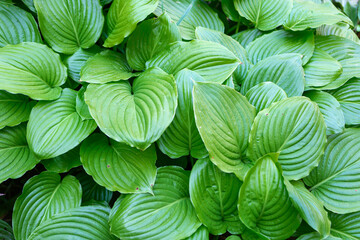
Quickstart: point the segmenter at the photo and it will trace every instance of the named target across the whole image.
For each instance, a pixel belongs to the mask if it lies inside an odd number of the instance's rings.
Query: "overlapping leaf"
[[[59,86],[65,83],[66,75],[66,67],[61,63],[59,55],[56,54],[46,46],[38,43],[22,43],[15,45],[8,45],[0,49],[0,89],[13,93],[19,93],[27,95],[32,98],[38,100],[50,100],[57,99],[61,93],[61,89]]]
[[[103,202],[103,201],[110,202],[111,199],[114,193],[110,191],[106,189],[106,188],[99,185],[92,179],[92,177],[83,172],[80,173],[76,175],[76,177],[79,181],[82,187],[82,202],[85,202],[93,200]]]
[[[136,78],[131,86],[128,81],[123,81],[115,83],[109,83],[101,85],[95,84],[90,84],[85,93],[85,100],[89,107],[90,112],[100,128],[105,134],[117,141],[126,143],[133,147],[136,147],[143,150],[148,147],[159,138],[172,121],[174,117],[177,105],[177,90],[175,81],[172,75],[169,75],[157,67],[149,69]]]
[[[246,47],[248,47],[246,46],[257,38],[263,35],[265,33],[257,29],[247,29],[249,30],[245,30],[233,35],[232,38],[233,38],[239,42],[241,46]]]
[[[60,155],[70,150],[75,147],[95,130],[97,126],[94,120],[82,120],[76,110],[76,100],[77,92],[70,89],[64,89],[61,96],[58,100],[51,102],[39,102],[33,109],[30,115],[27,131],[27,139],[29,143],[30,149],[34,151],[36,155],[43,159],[52,158]]]
[[[78,91],[76,98],[76,110],[78,114],[79,114],[82,119],[83,120],[92,119],[92,117],[89,111],[89,109],[86,103],[85,104],[84,94],[87,88],[83,87]]]
[[[63,173],[67,172],[71,169],[80,166],[81,164],[80,160],[79,147],[76,147],[65,153],[56,157],[49,159],[42,160],[41,162],[48,171],[50,171],[58,173]]]
[[[184,240],[209,240],[209,232],[207,228],[203,225],[199,227],[194,234]]]
[[[343,214],[343,215],[332,213],[330,211],[329,216],[332,224],[331,227],[331,233],[332,235],[341,239],[347,239],[352,240],[359,239],[360,237],[360,212],[356,212],[348,214]]]
[[[0,220],[0,238],[4,240],[13,240],[14,238],[12,229],[10,225],[4,221],[2,220]]]
[[[248,156],[254,161],[268,153],[279,153],[278,161],[281,165],[284,175],[287,179],[296,180],[307,176],[312,169],[317,166],[323,153],[326,142],[326,125],[319,109],[316,103],[311,102],[308,98],[302,97],[292,97],[280,101],[261,111],[256,117],[250,133],[249,142]]]
[[[353,41],[357,43],[360,43],[359,37],[356,34],[350,26],[349,24],[343,23],[337,23],[339,24],[329,25],[323,25],[316,29],[316,34],[324,36],[333,35],[346,38]]]
[[[34,0],[34,4],[37,11],[39,23],[42,35],[48,44],[57,52],[68,54],[73,54],[80,48],[89,48],[94,45],[99,38],[104,24],[104,19],[101,6],[99,0],[59,0],[55,1],[39,0]]]

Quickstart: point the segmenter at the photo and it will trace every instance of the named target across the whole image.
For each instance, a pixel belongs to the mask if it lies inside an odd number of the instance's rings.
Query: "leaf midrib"
[[[47,204],[45,208],[45,210],[42,217],[41,221],[40,221],[38,226],[43,222],[46,215],[49,209],[51,203],[54,198],[55,195],[58,190],[62,184],[60,181],[58,184],[51,195]]]

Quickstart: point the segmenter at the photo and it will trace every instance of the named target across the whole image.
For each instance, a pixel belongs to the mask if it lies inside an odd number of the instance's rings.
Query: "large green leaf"
[[[345,82],[354,77],[360,77],[360,45],[348,39],[336,36],[315,36],[315,46],[323,50],[338,61],[342,65],[343,71],[341,75],[334,81],[324,87],[324,89],[335,89],[343,85]]]
[[[8,45],[0,49],[0,89],[8,91],[12,93],[19,93],[27,95],[36,100],[50,100],[57,99],[61,93],[61,89],[59,86],[66,82],[66,67],[62,64],[59,56],[46,46],[38,43],[21,43],[16,45]]]
[[[0,239],[5,240],[14,240],[13,232],[11,226],[7,223],[4,221],[0,219]]]
[[[203,225],[199,227],[194,234],[189,237],[184,239],[185,240],[209,240],[209,232],[207,228]]]
[[[95,134],[84,141],[84,142],[81,146],[80,155],[83,166],[87,173],[92,176],[99,185],[103,186],[112,191],[118,191],[122,193],[146,193],[144,192],[152,193],[152,188],[155,182],[156,170],[155,164],[156,158],[155,146],[149,148],[145,151],[141,151],[125,144],[114,141],[101,134]]]
[[[241,180],[249,167],[244,163],[245,155],[248,144],[248,139],[250,132],[251,125],[255,116],[256,112],[255,108],[250,104],[244,96],[229,87],[214,83],[196,83],[194,87],[194,107],[196,124],[210,156],[210,160],[223,171],[229,173],[235,173]]]
[[[313,101],[318,104],[320,110],[324,118],[326,126],[327,126],[326,133],[328,135],[334,134],[336,133],[340,133],[344,130],[345,126],[345,121],[344,114],[338,101],[333,96],[326,92],[313,90],[314,91],[307,91],[304,95],[308,97]]]
[[[94,120],[82,120],[78,113],[76,111],[76,100],[77,92],[71,89],[64,89],[60,98],[51,102],[39,102],[32,110],[29,120],[27,130],[27,138],[30,147],[36,155],[43,159],[52,158],[60,155],[70,150],[75,147],[95,130],[97,126]]]
[[[360,187],[360,153],[358,149],[360,148],[360,129],[352,128],[344,130],[344,133],[332,135],[328,138],[328,143],[326,147],[324,155],[321,160],[318,167],[312,171],[308,177],[304,179],[306,184],[311,187],[310,190],[317,198],[324,202],[324,206],[331,211],[339,213],[348,213],[358,211],[360,210],[360,190],[358,190]]]
[[[322,25],[331,25],[339,22],[343,22],[352,25],[351,21],[345,14],[340,11],[330,2],[320,3],[316,3],[310,0],[294,0],[293,7],[291,12],[284,25],[284,27],[293,31],[299,31],[304,30],[308,28],[316,28]]]
[[[76,177],[79,181],[82,187],[82,202],[86,202],[92,200],[104,202],[103,201],[109,202],[112,198],[113,194],[113,192],[106,189],[106,188],[99,185],[95,182],[94,181],[92,177],[88,175],[84,172],[80,172],[80,173],[76,175]]]
[[[349,26],[351,25],[344,23],[337,23],[339,24],[329,25],[323,25],[316,29],[316,34],[319,35],[326,36],[331,35],[335,35],[337,36],[346,38],[351,40],[359,44],[360,42],[359,38],[354,31],[352,27]]]
[[[29,179],[24,186],[22,194],[17,199],[15,203],[12,220],[15,238],[19,240],[26,240],[39,225],[57,214],[62,212],[68,209],[80,206],[81,202],[81,194],[82,192],[80,184],[74,176],[67,176],[61,180],[60,175],[52,172],[42,172],[42,173]]]
[[[282,25],[287,18],[290,13],[293,6],[293,0],[260,0],[262,1],[254,0],[234,0],[234,4],[236,9],[239,13],[242,16],[249,20],[255,24],[255,28],[265,31],[274,29],[279,26]]]
[[[172,22],[168,14],[164,13],[157,18],[150,19],[143,22],[137,27],[133,33],[129,38],[126,48],[126,57],[131,67],[136,70],[143,70],[146,68],[145,63],[158,53],[169,46],[170,43],[177,41],[181,41],[181,37],[180,32],[178,28],[174,22]]]
[[[280,166],[275,165],[276,155],[268,155],[258,159],[253,167],[246,176],[240,190],[238,206],[240,219],[247,227],[255,231],[272,239],[286,239],[292,235],[298,227],[300,225],[301,219],[297,211],[291,201],[285,186],[283,177],[281,173]]]
[[[173,21],[176,22],[180,30],[182,38],[187,40],[191,40],[195,38],[195,29],[200,26],[203,27],[219,31],[224,32],[224,25],[216,12],[210,7],[205,3],[200,0],[161,0],[157,8],[154,13],[159,16],[164,12],[168,13]]]
[[[67,152],[54,158],[42,160],[41,162],[48,171],[50,171],[58,173],[63,173],[67,172],[71,169],[77,167],[81,165],[79,150],[81,150],[80,149],[79,145],[78,147],[74,148]]]
[[[110,50],[107,50],[97,54],[89,59],[81,69],[80,76],[81,74],[80,81],[84,81],[90,83],[105,83],[109,82],[122,80],[126,80],[134,76],[131,68],[128,64],[124,55]]]
[[[304,97],[292,97],[280,101],[261,111],[256,117],[250,133],[249,142],[248,156],[254,161],[268,153],[279,153],[278,161],[281,165],[283,171],[283,175],[290,180],[296,180],[307,176],[312,169],[318,165],[320,158],[323,154],[326,142],[326,126],[323,118],[317,104]]]
[[[111,5],[107,16],[106,23],[107,38],[104,43],[104,47],[112,47],[119,44],[135,30],[137,23],[143,20],[151,13],[155,10],[158,4],[159,0],[125,0],[127,1],[119,0],[114,0]]]
[[[17,94],[12,94],[2,90],[0,90],[0,130],[6,126],[15,126],[22,122],[27,121],[29,118],[30,113],[32,108],[35,104],[35,102],[30,102],[28,97],[23,95]]]
[[[257,29],[246,29],[248,30],[241,31],[238,33],[233,35],[232,38],[233,38],[240,43],[241,46],[246,47],[248,47],[246,46],[257,38],[263,35],[265,33]]]
[[[216,235],[220,235],[228,231],[234,234],[238,234],[243,231],[244,227],[239,218],[236,206],[238,199],[238,194],[241,184],[240,180],[233,174],[224,173],[217,168],[208,158],[199,160],[198,160],[192,169],[190,179],[190,198],[193,205],[200,220],[208,229],[211,234]]]
[[[356,212],[348,214],[343,214],[343,215],[332,213],[330,211],[329,216],[332,224],[331,225],[331,234],[336,237],[339,237],[340,239],[355,240],[360,239],[360,212]]]
[[[231,75],[240,63],[239,59],[230,51],[223,46],[217,43],[199,40],[194,40],[190,42],[177,42],[172,44],[146,63],[147,68],[154,66],[160,67],[162,69],[166,72],[174,75],[185,68],[194,71],[204,78],[206,81],[222,83]]]
[[[186,69],[184,69],[175,75],[175,79],[177,84],[178,94],[178,105],[174,119],[157,142],[161,151],[172,158],[177,158],[184,156],[190,155],[195,158],[202,158],[207,156],[208,154],[195,123],[193,104],[193,97],[192,93],[194,82],[204,82],[203,78],[194,72]]]
[[[13,5],[9,4],[0,4],[0,47],[10,44],[14,45],[23,42],[42,42],[40,34],[38,28],[37,24],[33,16],[25,11]]]
[[[254,67],[250,69],[246,78],[241,88],[241,93],[245,95],[249,89],[262,82],[268,81],[273,82],[282,88],[286,93],[289,97],[296,96],[301,96],[304,90],[305,86],[305,75],[302,66],[301,54],[289,53],[291,54],[284,54],[272,56],[265,59],[257,63]]]
[[[306,64],[312,56],[314,51],[314,35],[312,31],[296,32],[287,31],[283,30],[279,30],[262,36],[257,38],[246,47],[250,61],[255,64],[260,61],[268,57],[284,53],[298,53],[303,55],[303,64]]]
[[[41,0],[34,0],[34,4],[37,11],[39,23],[42,35],[46,41],[55,51],[67,54],[73,54],[80,48],[89,48],[94,45],[99,38],[101,34],[104,23],[104,18],[102,12],[102,8],[98,0],[59,0],[55,1]]]
[[[35,167],[35,166],[40,160],[33,153],[29,148],[28,144],[26,140],[26,125],[27,124],[23,123],[19,125],[14,127],[7,127],[0,130],[0,183],[10,178],[16,178],[20,177],[27,171]]]
[[[306,189],[304,185],[301,181],[295,182],[290,183],[289,181],[285,180],[285,184],[291,200],[294,206],[298,211],[301,217],[314,229],[318,232],[324,237],[328,236],[330,233],[330,227],[331,223],[328,217],[328,213],[325,210],[322,203],[312,194]]]
[[[109,83],[100,85],[96,84],[90,84],[85,93],[85,100],[89,107],[90,112],[93,117],[102,131],[111,138],[119,142],[124,142],[132,146],[143,150],[149,147],[155,141],[159,138],[172,121],[174,117],[177,105],[177,90],[175,81],[173,76],[166,73],[158,68],[150,68],[144,72],[137,78],[133,81],[132,87],[128,81],[123,81],[115,83]]]
[[[339,88],[331,92],[332,95],[339,101],[340,105],[345,117],[345,122],[347,125],[351,125],[360,124],[360,78],[356,78],[358,79],[353,79],[349,81]]]
[[[245,79],[248,71],[252,66],[249,60],[246,52],[244,48],[235,40],[231,37],[225,34],[224,33],[201,27],[197,27],[195,32],[196,38],[202,40],[210,41],[212,42],[216,42],[224,46],[234,54],[241,62],[241,63],[233,73],[233,77],[236,83],[241,84]]]
[[[90,239],[113,240],[117,239],[110,234],[110,227],[108,223],[110,208],[98,205],[90,206],[74,208],[58,214],[44,222],[29,236],[28,240],[58,239],[67,239],[86,240]]]
[[[283,89],[274,83],[272,82],[262,82],[249,89],[246,94],[246,97],[251,104],[256,108],[257,112],[258,112],[270,106],[272,103],[277,102],[283,99],[287,98],[287,95]]]
[[[326,52],[316,47],[314,51],[313,55],[309,61],[304,67],[305,75],[305,84],[307,89],[312,88],[322,89],[322,87],[326,90],[326,86],[336,80],[341,74],[343,70],[341,64],[337,60],[332,57]]]
[[[138,194],[126,195],[112,211],[110,215],[110,220],[111,232],[118,237],[125,240],[130,239],[144,239],[151,240],[166,239],[179,240],[188,237],[194,233],[201,224],[197,218],[195,210],[191,203],[189,196],[189,172],[185,171],[179,167],[163,167],[158,169],[157,176],[153,190],[154,195],[146,193],[142,194]]]

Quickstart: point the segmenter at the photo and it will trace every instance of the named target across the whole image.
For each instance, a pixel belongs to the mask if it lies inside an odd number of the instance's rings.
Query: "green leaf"
[[[50,159],[42,160],[41,163],[45,166],[46,170],[58,173],[63,173],[67,172],[71,169],[80,166],[81,164],[80,160],[79,147],[76,147],[65,153],[59,156]]]
[[[313,55],[309,61],[304,67],[305,75],[305,87],[309,89],[313,88],[320,89],[326,89],[326,85],[330,84],[334,81],[340,76],[343,71],[342,65],[338,61],[332,57],[326,52],[316,47]]]
[[[107,38],[104,43],[104,47],[112,47],[119,44],[135,30],[137,23],[143,20],[151,13],[155,10],[158,4],[159,0],[125,0],[127,1],[119,0],[114,0],[111,5],[107,17],[106,22],[106,26]]]
[[[26,125],[27,124],[23,123],[19,125],[14,127],[6,127],[0,130],[0,183],[10,178],[18,178],[22,176],[25,172],[35,167],[35,166],[40,160],[33,153],[29,148],[28,144],[26,140]]]
[[[269,240],[269,238],[268,238],[263,235],[248,228],[247,227],[241,235],[241,239],[244,240]]]
[[[304,71],[302,67],[301,55],[299,54],[289,53],[291,54],[284,54],[272,56],[258,62],[254,67],[250,69],[246,78],[241,88],[241,93],[245,95],[251,88],[258,84],[262,82],[268,81],[273,82],[282,88],[286,93],[289,97],[296,96],[301,96],[304,90],[305,86],[305,77]]]
[[[227,236],[226,240],[241,240],[241,238],[240,237],[235,235],[232,235],[228,237]]]
[[[306,189],[304,185],[301,181],[295,182],[290,183],[289,181],[285,180],[285,184],[291,200],[294,206],[298,211],[300,215],[312,228],[318,232],[324,237],[328,236],[330,233],[330,227],[331,223],[328,217],[328,213],[325,210],[322,203],[312,194]]]
[[[239,234],[244,230],[244,226],[240,221],[236,206],[238,199],[238,194],[241,184],[239,180],[235,175],[222,172],[208,159],[199,159],[192,169],[190,177],[190,198],[192,203],[201,222],[208,228],[210,233],[214,235],[220,235],[228,231],[233,234]]]
[[[176,41],[181,41],[181,37],[180,32],[176,24],[172,22],[168,14],[164,13],[156,19],[155,18],[147,20],[139,24],[139,25],[132,34],[129,38],[126,48],[126,57],[131,67],[136,70],[143,70],[146,68],[145,63],[158,53],[169,46],[172,43]]]
[[[205,80],[195,72],[185,69],[179,72],[174,76],[177,84],[178,94],[178,105],[174,119],[164,133],[159,139],[157,143],[161,151],[172,158],[177,158],[184,156],[190,155],[195,158],[202,158],[207,156],[208,154],[195,123],[193,104],[193,97],[192,93],[194,82],[202,82]]]
[[[73,54],[80,48],[89,48],[94,45],[99,38],[101,34],[104,23],[104,18],[102,12],[102,8],[98,0],[59,0],[55,1],[39,0],[34,0],[34,4],[37,11],[39,23],[42,35],[46,41],[55,51],[67,54]]]
[[[125,240],[130,239],[141,239],[145,238],[149,240],[166,239],[179,240],[190,236],[199,228],[201,224],[196,215],[195,210],[191,203],[189,196],[189,172],[185,171],[179,167],[163,167],[158,169],[157,177],[155,183],[153,191],[154,195],[148,193],[127,195],[118,203],[117,207],[114,207],[110,215],[110,221],[111,232],[118,237]]]
[[[241,84],[245,79],[248,71],[252,66],[249,60],[246,52],[244,48],[235,40],[229,36],[223,33],[209,29],[201,27],[197,27],[195,33],[197,39],[214,42],[218,43],[222,45],[232,52],[241,62],[241,63],[233,73],[233,77],[236,83]]]
[[[352,21],[343,13],[336,8],[331,2],[320,3],[316,3],[310,0],[294,0],[293,7],[291,12],[284,25],[284,27],[293,31],[300,31],[304,30],[308,28],[316,28],[322,25],[331,25],[335,24],[339,22],[343,22],[352,25]]]
[[[59,56],[46,46],[38,43],[21,43],[16,45],[8,45],[0,49],[0,89],[13,93],[21,93],[37,100],[50,100],[57,99],[61,93],[61,89],[59,86],[66,82],[66,67],[62,64]]]
[[[30,147],[34,152],[34,153],[42,159],[52,158],[67,152],[75,147],[95,130],[97,126],[94,120],[82,120],[78,113],[76,111],[76,100],[77,92],[71,89],[64,89],[60,98],[51,102],[40,102],[32,109],[27,128],[27,138]]]
[[[261,111],[256,117],[250,133],[249,142],[248,155],[251,160],[255,161],[261,157],[269,153],[275,153],[279,154],[278,160],[281,165],[283,171],[283,175],[289,180],[297,180],[307,176],[312,169],[318,165],[320,158],[323,154],[326,142],[326,126],[323,118],[317,104],[304,97],[292,97],[280,101]]]
[[[33,16],[25,11],[13,5],[9,4],[0,4],[0,47],[10,44],[15,45],[24,42],[42,42],[39,30],[36,22]]]
[[[284,53],[298,53],[303,55],[303,64],[306,64],[312,56],[314,51],[314,35],[312,31],[296,32],[287,31],[283,30],[278,30],[271,33],[262,36],[257,38],[246,47],[250,61],[254,64],[268,57]]]
[[[331,213],[330,211],[329,216],[332,224],[331,227],[331,234],[336,237],[338,237],[341,239],[356,240],[360,238],[360,212],[356,212],[348,214],[338,215],[340,214]]]
[[[265,33],[257,29],[246,29],[248,30],[241,31],[238,33],[233,35],[232,38],[233,38],[240,43],[241,46],[246,47],[247,47],[247,45],[256,39],[264,34]]]
[[[324,36],[333,35],[346,38],[355,42],[359,44],[360,42],[359,38],[353,30],[353,29],[349,24],[341,23],[337,23],[339,24],[329,25],[323,25],[316,29],[316,34]]]
[[[322,237],[319,233],[315,232],[311,233],[304,234],[297,238],[297,240],[341,240],[343,239],[339,238],[332,236],[331,235],[325,238]]]
[[[36,13],[36,10],[34,5],[33,0],[22,0],[22,1],[29,9],[30,10],[35,13]],[[13,0],[4,0],[6,1],[10,1],[10,2]]]
[[[234,1],[232,0],[222,0],[221,2],[221,6],[223,11],[229,19],[233,21],[238,22],[241,17],[238,12],[237,12],[235,8]]]
[[[5,91],[0,90],[0,130],[6,126],[15,126],[23,122],[28,120],[31,110],[35,103],[36,102],[30,102],[28,97],[23,95],[17,94],[11,94]]]
[[[81,48],[78,50],[72,55],[65,57],[63,61],[66,66],[67,66],[68,70],[68,74],[70,78],[77,82],[80,82],[80,73],[81,69],[85,64],[89,58],[100,52],[101,48],[96,45],[94,45],[94,46],[88,49],[83,49]]]
[[[146,63],[147,68],[155,66],[159,67],[168,73],[173,75],[186,68],[195,72],[205,79],[205,81],[221,83],[225,81],[232,74],[239,64],[240,62],[235,55],[223,46],[217,43],[199,40],[194,40],[190,42],[177,42],[170,45],[169,47],[158,54]]]
[[[110,50],[107,50],[97,54],[89,59],[81,69],[80,76],[81,74],[80,81],[84,81],[90,83],[105,83],[109,82],[122,80],[126,80],[134,76],[135,76],[132,72],[131,68],[128,64],[124,55]]]
[[[42,172],[42,173],[29,179],[25,184],[21,195],[17,199],[14,206],[13,216],[12,218],[14,234],[16,239],[27,239],[36,228],[42,223],[59,213],[63,212],[68,209],[80,206],[81,202],[81,194],[82,192],[80,184],[74,176],[67,176],[61,180],[60,175],[52,172]]]
[[[177,90],[175,81],[173,76],[166,73],[160,69],[155,67],[147,70],[134,80],[132,87],[128,81],[123,81],[115,83],[109,83],[100,85],[96,84],[90,84],[85,93],[85,101],[89,107],[90,112],[93,117],[102,131],[111,138],[119,142],[124,142],[131,146],[144,150],[147,148],[160,137],[173,120],[177,105]],[[119,108],[120,104],[123,107]]]
[[[161,0],[157,8],[154,12],[158,17],[164,12],[168,13],[171,18],[178,26],[180,30],[182,38],[187,40],[191,40],[195,38],[195,29],[199,26],[223,32],[225,28],[223,23],[216,12],[210,7],[205,3],[200,0]]]
[[[326,126],[327,126],[326,133],[328,135],[334,134],[336,133],[340,133],[344,130],[345,126],[345,123],[344,114],[342,110],[339,102],[333,96],[326,92],[313,90],[314,91],[309,91],[305,92],[304,96],[306,96],[309,98],[318,105],[321,112],[324,118]]]
[[[339,88],[331,92],[331,93],[337,100],[339,102],[345,118],[345,122],[347,125],[351,125],[360,124],[360,94],[359,96],[360,88],[360,79],[352,79]]]
[[[112,198],[113,194],[114,193],[110,191],[106,189],[106,188],[99,185],[92,179],[92,177],[83,172],[80,173],[75,176],[79,180],[82,187],[83,194],[82,195],[82,202],[87,202],[92,200],[99,201],[106,201],[108,204]]]
[[[279,26],[282,25],[289,15],[293,6],[293,0],[264,0],[260,1],[248,0],[234,0],[234,4],[236,9],[240,15],[251,21],[251,22],[255,24],[255,28],[265,31],[274,29]]]
[[[0,239],[5,240],[14,240],[13,232],[11,226],[7,223],[4,221],[0,219]]]
[[[354,77],[360,77],[360,45],[348,39],[336,36],[315,36],[315,45],[326,52],[332,57],[336,59],[342,65],[343,71],[341,75],[334,81],[322,88],[324,89],[335,89],[341,86],[350,79]]]
[[[256,114],[255,108],[250,104],[244,96],[229,87],[213,83],[196,83],[193,90],[194,98],[194,107],[196,124],[210,156],[210,160],[223,171],[229,173],[234,173],[242,180],[244,175],[249,168],[244,159],[248,144],[247,140],[250,133],[251,125]]]
[[[257,112],[269,107],[271,104],[279,101],[283,99],[287,98],[287,95],[283,89],[274,83],[272,82],[263,82],[254,86],[247,91],[246,96],[246,97],[251,104],[256,108]]]
[[[360,129],[350,128],[339,134],[331,135],[328,140],[324,155],[321,160],[318,167],[312,171],[308,177],[304,179],[306,184],[311,187],[310,190],[317,198],[323,202],[325,207],[331,211],[342,214],[354,212],[360,210],[360,204],[359,200],[360,194],[360,153],[358,150],[360,147]]]
[[[89,109],[85,102],[84,95],[86,89],[87,88],[83,87],[78,91],[76,98],[76,110],[77,112],[80,116],[82,120],[84,120],[93,119],[89,111]]]
[[[110,228],[108,222],[110,208],[98,205],[90,206],[74,208],[58,214],[44,222],[29,236],[28,240],[57,239],[72,239],[83,240],[92,239],[113,240],[117,239],[110,234]]]
[[[301,219],[297,211],[291,202],[285,186],[283,177],[279,168],[275,163],[276,160],[274,155],[268,155],[258,159],[254,166],[250,170],[247,174],[240,190],[238,206],[240,219],[247,227],[256,232],[266,236],[272,239],[286,239],[292,235],[298,227],[300,225]]]
[[[155,146],[150,147],[145,151],[141,151],[125,144],[114,141],[101,134],[94,134],[83,142],[80,152],[81,161],[86,172],[93,177],[98,184],[112,191],[118,191],[122,193],[152,193],[152,186],[154,185],[156,173],[156,169],[155,165],[156,157]]]
[[[184,239],[187,240],[209,240],[209,232],[207,228],[203,225],[199,227],[194,234],[193,234],[189,237]]]

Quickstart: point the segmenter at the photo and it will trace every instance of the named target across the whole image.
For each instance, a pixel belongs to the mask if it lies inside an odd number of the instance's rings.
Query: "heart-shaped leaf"
[[[192,203],[201,222],[208,228],[210,233],[214,235],[220,235],[228,231],[234,234],[239,234],[244,230],[244,226],[241,222],[238,216],[238,211],[236,207],[238,199],[238,194],[241,184],[239,180],[235,175],[222,172],[208,159],[199,159],[192,169],[190,177],[190,198]]]
[[[328,143],[326,147],[324,155],[321,160],[318,167],[314,169],[308,177],[304,179],[306,184],[311,187],[310,189],[313,194],[324,203],[325,208],[337,213],[350,213],[360,210],[360,203],[359,199],[360,195],[360,153],[358,150],[360,147],[360,129],[350,128],[351,129],[345,129],[344,133],[331,135],[328,139]]]
[[[241,180],[249,167],[245,164],[244,159],[248,143],[247,139],[250,133],[250,128],[256,113],[255,108],[248,102],[246,98],[236,91],[226,86],[214,83],[196,83],[193,90],[194,98],[194,107],[196,124],[210,156],[210,160],[223,171],[229,173],[235,173]]]
[[[271,30],[283,24],[289,15],[293,6],[293,0],[264,0],[260,1],[254,0],[234,0],[234,4],[236,9],[240,15],[251,21],[251,22],[255,24],[255,28],[257,28],[264,31]]]
[[[203,78],[194,72],[186,69],[184,69],[175,75],[175,79],[177,84],[178,94],[178,105],[174,119],[164,133],[157,142],[161,151],[172,158],[178,158],[182,156],[190,155],[195,158],[202,158],[207,156],[208,154],[195,123],[193,104],[193,95],[192,93],[194,82],[204,82]]]
[[[111,138],[119,142],[124,142],[132,146],[144,150],[159,138],[172,121],[174,117],[177,105],[177,90],[175,81],[173,76],[166,73],[158,68],[150,68],[135,79],[132,85],[127,81],[123,81],[115,83],[109,83],[100,85],[96,84],[90,84],[85,93],[85,100],[89,107],[90,112],[93,117],[102,131]]]
[[[57,52],[68,54],[73,54],[80,48],[89,48],[94,45],[99,38],[101,34],[104,23],[104,18],[102,12],[102,8],[98,0],[59,0],[55,1],[39,0],[34,0],[34,4],[37,11],[39,23],[42,35],[48,44]]]
[[[164,13],[156,19],[150,19],[143,22],[138,26],[129,38],[128,42],[126,46],[126,57],[131,67],[136,70],[143,70],[146,68],[145,63],[149,60],[155,55],[160,52],[167,47],[172,43],[176,41],[181,41],[181,37],[180,32],[176,24],[172,22],[168,14]],[[147,37],[143,38],[145,34]]]
[[[33,109],[30,115],[27,130],[27,138],[30,147],[34,152],[34,153],[42,159],[52,158],[60,155],[70,150],[75,147],[95,130],[97,126],[94,120],[82,120],[78,113],[76,111],[76,100],[77,92],[71,89],[64,89],[60,98],[51,102],[39,102]]]
[[[111,5],[107,16],[106,27],[107,35],[107,39],[105,40],[104,47],[112,47],[119,44],[135,30],[137,23],[143,20],[151,13],[155,10],[158,4],[159,0],[125,0],[127,1],[119,0],[114,0]]]
[[[194,40],[190,42],[177,42],[172,44],[146,63],[147,68],[155,66],[159,67],[168,73],[174,75],[185,68],[194,71],[204,78],[205,81],[223,83],[232,74],[239,64],[240,62],[233,53],[223,46],[217,43],[199,40]]]
[[[156,159],[155,146],[149,148],[145,151],[141,151],[126,144],[117,142],[113,140],[109,139],[105,136],[100,134],[95,134],[85,140],[81,147],[80,153],[83,166],[87,173],[92,176],[99,185],[103,186],[112,191],[118,191],[122,193],[143,193],[147,192],[152,193],[152,187],[155,181],[156,171],[155,163]]]
[[[275,163],[276,159],[276,155],[268,155],[258,159],[254,166],[249,170],[241,187],[239,197],[238,207],[240,219],[247,227],[256,232],[266,236],[272,239],[286,239],[292,235],[301,223],[301,219],[297,211],[291,202],[285,186],[283,177],[280,169]]]
[[[320,158],[323,154],[326,142],[326,126],[323,118],[317,104],[304,97],[292,97],[280,101],[261,111],[256,117],[250,132],[248,154],[249,158],[255,161],[261,157],[269,153],[279,153],[278,161],[281,165],[283,171],[283,175],[290,180],[296,180],[307,176],[312,169],[318,165]]]
[[[145,236],[147,240],[168,239],[179,240],[190,236],[196,231],[201,224],[196,215],[195,210],[191,203],[189,196],[189,172],[185,171],[179,167],[159,167],[153,191],[154,195],[146,193],[140,194],[127,195],[118,202],[114,207],[110,215],[110,222],[111,232],[118,237],[125,240],[130,239],[140,239]]]
[[[14,206],[14,210],[12,219],[15,238],[18,239],[27,239],[36,228],[42,223],[59,213],[63,212],[68,209],[80,206],[81,202],[81,186],[74,176],[67,176],[61,180],[60,175],[52,172],[42,172],[42,173],[29,179],[25,184],[21,195],[17,199]]]
[[[15,45],[24,42],[42,42],[40,34],[38,28],[37,24],[33,16],[29,13],[13,5],[9,4],[0,4],[0,47],[10,44]]]
[[[0,89],[2,89],[12,93],[21,93],[37,100],[50,100],[57,99],[61,93],[61,89],[59,86],[65,83],[66,75],[66,67],[62,64],[59,56],[46,46],[38,43],[26,43],[28,42],[15,45],[8,45],[0,49]]]

